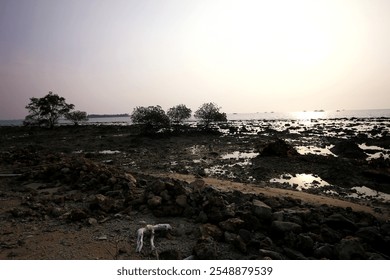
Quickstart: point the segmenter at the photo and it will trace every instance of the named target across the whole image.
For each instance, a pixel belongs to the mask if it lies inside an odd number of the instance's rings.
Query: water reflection
[[[309,174],[301,173],[303,174],[295,174],[294,176],[290,174],[285,174],[283,175],[279,178],[274,178],[269,181],[272,183],[279,183],[283,184],[285,183],[289,184],[299,190],[329,186],[330,184],[323,180],[318,176],[317,175]]]
[[[355,191],[357,191],[355,193],[347,195],[350,197],[357,198],[366,198],[371,197],[369,198],[374,198],[388,202],[390,202],[390,194],[388,194],[374,190],[364,186],[360,187],[356,187],[350,188]]]

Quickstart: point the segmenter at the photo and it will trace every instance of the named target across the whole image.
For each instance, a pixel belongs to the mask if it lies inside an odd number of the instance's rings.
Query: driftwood
[[[156,231],[160,231],[164,230],[165,231],[170,230],[173,228],[168,224],[157,224],[155,225],[146,225],[145,227],[137,229],[137,243],[136,252],[141,252],[143,245],[143,240],[144,234],[150,234],[150,238],[151,250],[155,250],[154,240],[155,232]]]

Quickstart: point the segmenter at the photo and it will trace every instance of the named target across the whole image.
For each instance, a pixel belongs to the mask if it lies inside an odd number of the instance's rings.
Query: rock
[[[382,248],[386,246],[384,240],[384,239],[381,235],[378,228],[374,227],[364,227],[360,229],[356,232],[356,236],[360,238],[365,242],[366,242],[378,250],[384,249]]]
[[[151,185],[150,187],[153,193],[158,195],[159,194],[166,189],[166,185],[164,181],[162,180],[154,180]]]
[[[322,226],[320,231],[322,240],[327,243],[331,243],[332,244],[336,243],[340,241],[342,237],[342,234],[339,232],[325,225],[323,226]]]
[[[215,240],[219,240],[222,239],[224,233],[223,232],[218,226],[211,224],[204,224],[200,226],[200,230],[201,232],[202,238],[206,238],[211,237]]]
[[[204,260],[212,260],[217,258],[217,248],[216,244],[214,240],[210,238],[205,238],[207,239],[199,239],[193,249],[193,252],[197,259]]]
[[[306,255],[308,255],[312,253],[313,251],[314,242],[312,238],[310,236],[301,233],[301,234],[298,235],[295,245],[295,248]]]
[[[226,231],[233,232],[238,232],[239,229],[243,226],[245,222],[242,219],[238,218],[230,218],[226,220],[219,223],[219,227],[224,230]]]
[[[88,224],[92,226],[94,226],[98,224],[97,220],[94,218],[89,218],[88,220]]]
[[[196,179],[196,180],[190,183],[190,187],[192,188],[193,192],[200,193],[202,192],[206,185],[204,180],[202,179]]]
[[[177,196],[175,201],[176,203],[177,204],[182,207],[185,208],[187,205],[187,196],[185,195],[181,195]]]
[[[98,194],[94,196],[94,198],[90,204],[91,211],[92,210],[99,209],[105,211],[105,212],[109,212],[115,208],[115,203],[114,199],[111,198],[101,194]]]
[[[302,228],[299,224],[294,223],[290,222],[277,221],[273,221],[271,225],[271,231],[278,235],[283,235],[290,232],[298,233],[301,232]]]
[[[200,212],[197,218],[196,217],[196,222],[199,223],[206,223],[208,221],[208,217],[206,213],[204,211],[200,211]]]
[[[80,221],[86,219],[88,215],[87,214],[84,210],[80,209],[73,209],[70,213],[68,217],[69,220],[73,222]]]
[[[251,232],[245,229],[240,229],[238,233],[238,234],[242,239],[245,243],[249,243],[251,241],[252,237],[252,236]]]
[[[228,243],[233,243],[236,238],[237,235],[233,233],[225,231],[224,234],[224,241]]]
[[[363,150],[352,140],[345,140],[335,144],[335,146],[331,148],[330,149],[331,152],[341,157],[357,159],[363,159],[367,158],[367,156]]]
[[[259,200],[253,200],[252,205],[252,210],[255,216],[256,216],[261,220],[270,220],[272,216],[272,209],[268,205],[263,202]]]
[[[288,157],[297,156],[300,154],[295,150],[295,148],[289,144],[287,144],[284,140],[280,139],[277,140],[268,144],[260,153],[261,158],[262,157],[269,156]]]
[[[285,255],[290,259],[295,260],[307,260],[307,258],[300,252],[287,247],[285,247],[284,250]]]
[[[349,230],[354,231],[358,228],[357,227],[355,223],[344,216],[341,214],[337,213],[335,214],[334,214],[325,219],[325,223],[332,228],[339,230],[341,229],[345,229]]]
[[[155,208],[161,205],[162,203],[162,197],[158,196],[153,196],[152,198],[148,199],[147,203],[151,208]]]
[[[159,253],[159,259],[162,260],[180,260],[182,259],[181,252],[175,249],[169,249],[164,251],[163,251]]]
[[[247,247],[246,242],[240,237],[242,236],[236,235],[236,237],[233,241],[233,245],[242,253],[246,254],[247,252]]]
[[[260,249],[259,252],[260,257],[264,259],[267,258],[271,258],[273,260],[283,260],[285,259],[282,255],[277,252],[270,250]]]
[[[314,250],[313,255],[318,259],[327,259],[331,260],[335,259],[335,255],[334,246],[327,244],[324,245],[319,247]]]
[[[342,260],[358,260],[367,259],[367,256],[363,247],[358,238],[353,237],[350,237],[342,239],[340,243],[336,245],[336,247],[338,254],[338,258]]]
[[[170,201],[172,198],[170,194],[169,196],[169,192],[166,190],[165,190],[161,192],[160,195],[164,201]]]

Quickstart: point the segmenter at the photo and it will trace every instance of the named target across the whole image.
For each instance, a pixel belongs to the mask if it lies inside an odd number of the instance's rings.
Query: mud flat
[[[137,130],[130,126],[101,126],[57,127],[53,131],[20,127],[0,127],[0,223],[0,259],[235,259],[389,259],[390,245],[389,202],[389,120],[364,120],[310,122],[304,126],[297,122],[273,121],[234,122],[221,125],[218,133],[205,133],[189,127],[182,131],[151,136],[139,135]],[[171,230],[157,234],[155,240],[156,250],[152,250],[147,237],[142,252],[136,253],[136,231],[147,224],[171,224]]]

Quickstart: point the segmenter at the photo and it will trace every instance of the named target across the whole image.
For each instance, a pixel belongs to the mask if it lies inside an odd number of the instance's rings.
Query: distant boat
[[[321,109],[319,110],[314,110],[314,112],[325,112],[325,111]]]

